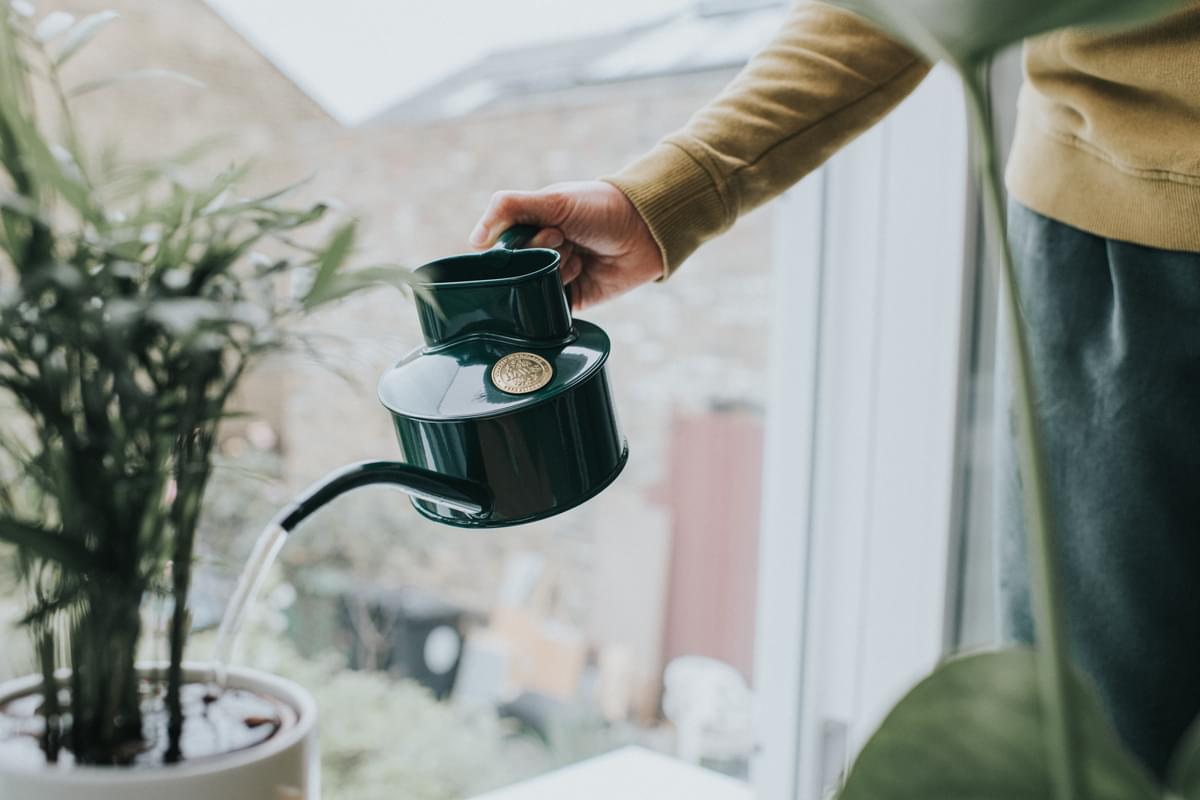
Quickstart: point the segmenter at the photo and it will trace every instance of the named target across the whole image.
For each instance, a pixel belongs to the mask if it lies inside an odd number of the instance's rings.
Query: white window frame
[[[771,378],[767,415],[755,668],[759,744],[752,775],[758,797],[815,800],[825,795],[891,705],[935,664],[946,648],[956,538],[960,436],[973,289],[975,204],[970,187],[965,117],[958,80],[948,68],[938,66],[917,91],[883,122],[780,200],[776,212]]]

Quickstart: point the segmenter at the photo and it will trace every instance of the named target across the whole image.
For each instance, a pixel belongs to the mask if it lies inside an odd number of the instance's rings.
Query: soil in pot
[[[242,689],[220,689],[206,683],[189,683],[182,687],[181,695],[184,709],[184,723],[181,741],[182,763],[192,763],[246,749],[264,742],[297,723],[297,713],[288,705],[273,698]],[[0,707],[0,763],[19,767],[45,765],[47,758],[42,743],[45,733],[45,720],[40,711],[44,696],[36,690],[7,700]],[[126,751],[113,754],[113,762],[134,768],[163,766],[168,742],[168,716],[164,701],[165,683],[143,681],[143,741],[131,742]],[[60,748],[56,762],[58,768],[69,769],[76,762],[72,751],[69,715],[65,715]],[[69,689],[60,689],[60,707],[69,708]]]

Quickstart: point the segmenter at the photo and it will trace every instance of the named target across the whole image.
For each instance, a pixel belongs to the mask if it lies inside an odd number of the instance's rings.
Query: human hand
[[[645,222],[627,197],[613,185],[602,181],[583,181],[554,184],[537,191],[501,191],[496,193],[470,237],[471,246],[482,249],[492,246],[503,231],[516,224],[536,225],[541,229],[527,246],[555,248],[562,256],[562,279],[573,288],[570,294],[573,309],[578,310],[617,296],[639,285],[659,278],[663,274],[662,254]]]

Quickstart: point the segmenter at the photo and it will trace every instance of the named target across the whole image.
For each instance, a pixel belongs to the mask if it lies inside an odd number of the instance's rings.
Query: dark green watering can
[[[605,367],[610,348],[608,336],[596,325],[572,318],[567,293],[561,281],[559,253],[549,249],[519,249],[537,229],[519,225],[506,232],[492,251],[440,259],[417,269],[417,309],[425,344],[390,369],[380,380],[379,398],[393,418],[403,460],[364,462],[343,467],[316,484],[280,516],[282,528],[289,531],[317,509],[347,491],[369,484],[388,483],[408,492],[416,509],[431,520],[462,527],[496,527],[533,522],[573,508],[601,491],[618,476],[627,459],[627,446],[619,427]]]

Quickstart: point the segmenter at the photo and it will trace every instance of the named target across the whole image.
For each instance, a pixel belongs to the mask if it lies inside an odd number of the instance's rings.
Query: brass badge
[[[536,354],[525,352],[516,352],[505,356],[495,363],[491,371],[492,382],[502,391],[513,394],[523,394],[535,391],[546,385],[552,379],[553,369],[547,360]]]

